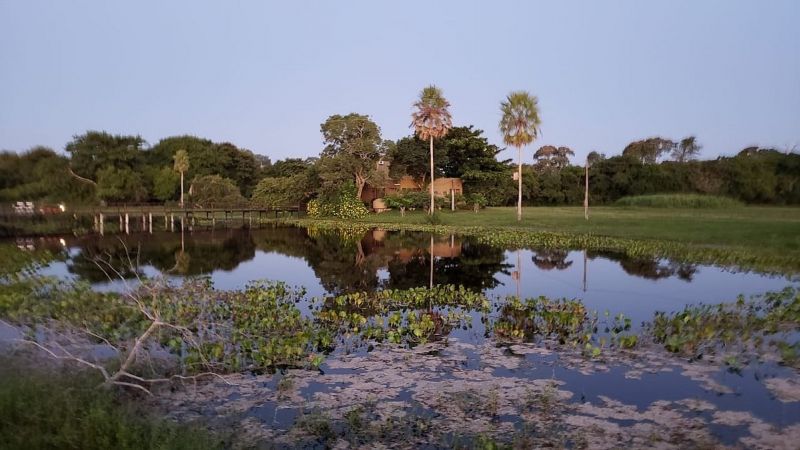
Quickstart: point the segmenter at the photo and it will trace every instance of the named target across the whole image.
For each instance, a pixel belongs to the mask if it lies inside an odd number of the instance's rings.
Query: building
[[[395,180],[390,179],[384,186],[377,187],[367,183],[362,191],[361,200],[370,205],[375,209],[381,209],[386,208],[381,204],[379,208],[375,204],[375,200],[404,191],[427,191],[428,185],[407,175]],[[438,178],[434,180],[434,196],[449,198],[453,194],[463,194],[463,185],[460,178]],[[388,161],[380,160],[377,164],[378,171],[382,172],[388,177],[390,164]]]

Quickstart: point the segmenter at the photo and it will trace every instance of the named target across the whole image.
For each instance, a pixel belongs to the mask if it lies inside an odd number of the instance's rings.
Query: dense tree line
[[[391,180],[410,174],[424,191],[429,181],[430,139],[422,140],[416,133],[393,142],[382,138],[380,128],[365,114],[332,115],[320,126],[325,144],[318,158],[290,158],[274,161],[228,143],[219,143],[193,136],[168,137],[149,147],[142,138],[91,131],[74,137],[65,147],[66,155],[40,146],[21,153],[0,152],[0,201],[32,201],[94,203],[180,202],[182,173],[185,178],[187,201],[193,205],[221,202],[255,202],[266,206],[303,204],[315,198],[334,198],[346,184],[355,183],[356,190],[370,183],[380,185],[388,179],[375,168],[380,159],[389,164]],[[755,204],[800,204],[800,154],[755,147],[746,148],[734,156],[707,160],[695,160],[701,146],[693,136],[677,141],[655,137],[631,142],[619,155],[609,157],[592,151],[589,160],[590,199],[593,204],[609,204],[624,196],[675,192],[720,195]],[[490,205],[515,205],[518,185],[513,176],[517,168],[510,160],[498,160],[501,148],[489,142],[482,131],[471,126],[456,126],[434,141],[434,177],[461,177],[466,195],[481,194]],[[524,205],[580,205],[583,199],[585,162],[574,161],[574,151],[564,146],[544,145],[534,152],[533,164],[522,165],[522,196]]]

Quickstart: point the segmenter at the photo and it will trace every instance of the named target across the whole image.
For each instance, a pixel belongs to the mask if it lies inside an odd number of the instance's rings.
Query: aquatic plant
[[[482,294],[471,291],[461,286],[447,285],[430,288],[415,288],[404,290],[384,290],[371,293],[362,292],[314,300],[318,309],[313,316],[322,326],[331,328],[351,346],[371,342],[384,342],[413,346],[445,338],[453,328],[471,326],[469,311],[489,311],[490,301]]]
[[[657,311],[652,322],[647,327],[654,340],[669,351],[696,358],[722,350],[729,352],[745,354],[761,350],[765,344],[777,347],[783,363],[790,365],[797,365],[796,350],[800,344],[797,340],[797,333],[800,329],[800,293],[794,288],[788,287],[782,291],[769,293],[754,298],[748,301],[741,295],[735,303],[723,303],[715,305],[692,305],[679,312],[669,314]]]

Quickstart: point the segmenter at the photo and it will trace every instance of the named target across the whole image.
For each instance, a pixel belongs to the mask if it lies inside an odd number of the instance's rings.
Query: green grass
[[[92,374],[68,372],[62,370],[27,367],[2,357],[0,372],[0,448],[5,449],[166,449],[210,449],[223,448],[222,442],[204,430],[177,424],[150,416],[140,408],[135,407],[135,399],[122,399],[117,392],[99,387],[99,379]]]
[[[622,198],[615,202],[615,206],[635,207],[676,208],[696,208],[705,209],[736,208],[744,206],[741,202],[727,197],[713,196],[694,194],[658,194],[654,195],[631,196]]]
[[[715,209],[671,209],[622,207],[596,207],[590,209],[590,219],[585,221],[582,207],[527,207],[523,209],[523,221],[517,222],[515,208],[503,208],[488,208],[478,213],[462,211],[443,211],[440,216],[442,225],[461,227],[482,227],[515,230],[556,232],[650,240],[661,240],[712,246],[723,246],[753,249],[755,251],[800,252],[800,207],[750,207]],[[372,214],[360,222],[380,224],[427,224],[427,215],[421,211],[407,212],[405,217],[394,211],[380,214]]]

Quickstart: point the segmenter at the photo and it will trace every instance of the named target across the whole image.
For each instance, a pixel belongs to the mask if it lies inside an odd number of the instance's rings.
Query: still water
[[[674,312],[688,304],[734,301],[739,294],[748,296],[781,289],[792,283],[787,277],[733,271],[721,267],[674,263],[667,260],[632,259],[620,254],[591,252],[581,250],[503,249],[479,243],[473,238],[412,232],[369,231],[359,236],[343,236],[334,232],[318,232],[296,227],[207,230],[181,233],[162,232],[119,235],[45,238],[28,240],[28,244],[66,250],[67,258],[44,269],[44,274],[89,281],[98,289],[123,289],[125,285],[118,276],[134,281],[136,274],[130,266],[138,266],[140,275],[153,276],[160,273],[177,280],[189,276],[209,276],[218,289],[239,289],[256,279],[282,280],[292,286],[305,287],[310,297],[391,288],[425,287],[431,283],[463,285],[491,296],[519,295],[523,297],[580,298],[588,308],[600,311],[624,312],[636,321],[647,320],[656,311]],[[94,263],[97,257],[110,262],[120,273],[109,276]]]
[[[384,419],[399,410],[430,421],[447,437],[465,432],[513,435],[526,427],[550,427],[545,416],[530,413],[545,395],[563,400],[559,420],[588,435],[605,428],[602,441],[590,441],[590,447],[649,446],[651,436],[678,436],[678,446],[708,442],[749,447],[790,444],[800,437],[800,391],[795,370],[764,360],[734,371],[717,362],[690,361],[660,352],[640,350],[624,358],[604,355],[601,361],[588,361],[580,356],[534,345],[499,346],[490,340],[479,313],[472,313],[471,327],[453,329],[443,343],[424,349],[375,348],[339,349],[326,360],[319,374],[300,371],[244,377],[235,385],[212,383],[203,396],[167,400],[174,416],[234,416],[243,423],[254,419],[271,442],[294,442],[298,437],[291,431],[299,418],[320,407],[341,424],[348,412],[370,403],[372,416]],[[178,283],[183,277],[208,276],[218,289],[239,289],[258,279],[279,280],[307,290],[309,298],[354,292],[454,284],[500,299],[510,296],[579,299],[592,311],[626,314],[637,328],[657,311],[674,312],[689,304],[725,302],[798,284],[786,277],[734,271],[721,267],[626,257],[620,254],[569,249],[497,248],[467,237],[374,229],[363,233],[345,233],[281,226],[273,227],[38,238],[15,241],[21,247],[47,247],[63,256],[43,270],[44,274],[89,282],[100,290],[122,290],[142,276],[164,275]],[[99,258],[116,269],[110,278],[96,263]],[[475,405],[487,404],[497,407],[486,419]],[[286,393],[279,383],[289,375],[293,381]],[[310,301],[297,304],[306,315],[311,313]],[[613,434],[621,426],[627,431]]]

